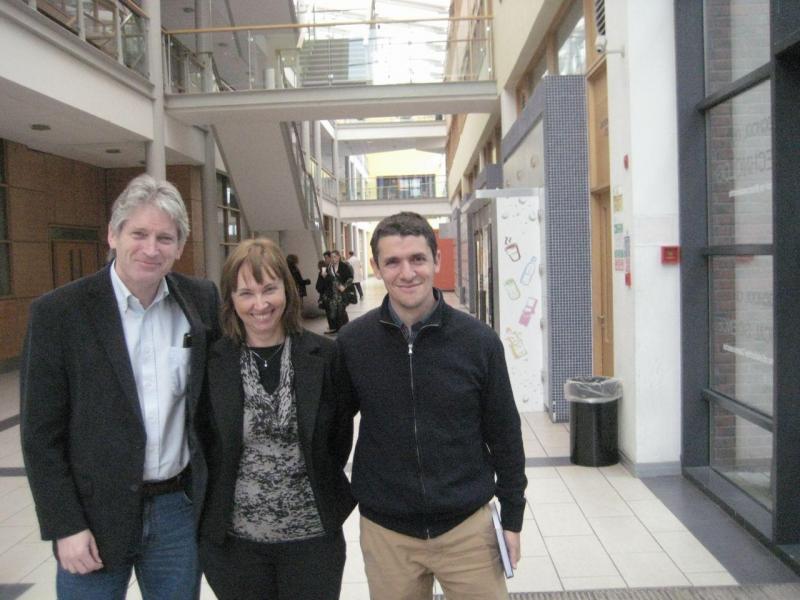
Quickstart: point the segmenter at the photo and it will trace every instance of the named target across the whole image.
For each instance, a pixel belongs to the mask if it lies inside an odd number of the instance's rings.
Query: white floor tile
[[[590,577],[611,577],[619,575],[609,555],[594,535],[585,536],[564,536],[547,538],[545,542],[558,574],[561,578]]]
[[[357,544],[350,543],[347,547],[347,557],[344,570],[343,578],[343,582],[356,583],[366,582],[367,580],[364,568],[364,563],[360,548]]]
[[[656,497],[641,480],[630,477],[612,477],[607,479],[620,496],[627,502],[637,501],[656,500]]]
[[[634,516],[627,503],[615,492],[602,491],[594,493],[583,491],[578,492],[571,490],[579,507],[587,517],[613,517]]]
[[[559,591],[563,589],[555,569],[549,557],[527,557],[520,561],[513,578],[506,580],[508,592],[536,592]]]
[[[365,583],[343,583],[340,596],[340,600],[370,600],[368,585]]]
[[[526,467],[525,472],[528,482],[528,486],[531,486],[532,481],[540,479],[560,479],[560,475],[555,467]]]
[[[23,463],[22,452],[18,449],[17,451],[9,454],[0,458],[0,468],[23,468]]]
[[[52,557],[51,548],[49,544],[41,543],[43,544],[17,544],[0,555],[0,583],[15,583],[23,580],[28,575],[48,559]]]
[[[548,457],[566,457],[570,456],[570,446],[567,444],[543,444],[543,447]]]
[[[531,505],[541,504],[564,503],[571,503],[575,500],[561,479],[539,479],[529,483],[526,490],[526,498]]]
[[[0,477],[0,498],[12,491],[28,486],[27,478],[23,476],[12,476],[10,477]]]
[[[588,517],[589,522],[603,546],[610,554],[641,552],[658,552],[662,550],[658,543],[639,520],[634,516],[626,517]]]
[[[523,445],[526,458],[537,458],[546,457],[547,453],[540,443],[535,439],[523,438]]]
[[[543,538],[534,520],[527,520],[523,522],[520,541],[521,547],[521,557],[543,556],[547,556],[548,554]]]
[[[700,587],[705,586],[731,586],[738,585],[736,579],[727,572],[711,572],[709,573],[688,573],[686,577],[691,581],[692,585]]]
[[[629,506],[651,533],[677,531],[686,531],[685,527],[658,499],[653,500],[633,501],[628,503]]]
[[[592,590],[611,589],[619,589],[627,587],[622,577],[618,575],[616,576],[594,577],[587,577],[561,578],[562,585],[566,591]]]
[[[726,570],[712,555],[691,533],[687,532],[658,532],[653,534],[658,542],[681,570],[685,573],[723,572]]]
[[[576,504],[545,504],[533,506],[532,509],[541,533],[544,537],[555,536],[586,535],[592,535],[593,531]]]
[[[3,495],[0,505],[0,524],[5,524],[4,522],[12,516],[26,508],[33,505],[33,498],[27,485],[17,488]]]
[[[691,585],[689,581],[678,568],[666,553],[626,554],[612,555],[612,559],[628,586],[633,588],[644,587],[659,587],[686,586]]]
[[[21,542],[31,534],[31,527],[19,526],[4,526],[0,526],[0,555],[13,546]]]
[[[55,559],[51,558],[40,565],[30,573],[26,575],[21,583],[32,583],[32,587],[19,597],[19,600],[50,600],[56,598],[55,588],[56,568],[56,564]]]
[[[360,535],[360,527],[359,529],[360,516],[358,511],[356,508],[349,516],[343,525],[343,532],[346,542],[358,542]]]
[[[38,521],[34,505],[32,504],[28,506],[10,516],[2,522],[2,526],[22,526],[31,528],[38,526]]]

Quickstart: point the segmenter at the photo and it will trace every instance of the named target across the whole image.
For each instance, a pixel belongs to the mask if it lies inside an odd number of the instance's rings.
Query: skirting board
[[[681,475],[681,465],[679,461],[672,462],[650,463],[636,463],[632,461],[626,456],[624,452],[620,451],[620,461],[627,470],[633,475],[638,478],[664,476]]]

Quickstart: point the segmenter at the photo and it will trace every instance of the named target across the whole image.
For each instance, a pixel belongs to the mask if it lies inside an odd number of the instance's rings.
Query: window
[[[222,175],[218,175],[217,180],[217,195],[219,200],[218,211],[218,223],[219,237],[222,249],[222,255],[225,259],[235,246],[241,241],[242,237],[241,226],[241,213],[238,206],[238,202],[234,191],[229,182],[228,178]]]
[[[558,50],[558,75],[581,75],[585,73],[586,63],[586,52],[585,45],[586,33],[582,2],[574,0],[569,11],[558,28],[556,35],[556,39]]]
[[[772,237],[772,131],[769,82],[767,81],[711,108],[706,115],[709,203],[709,237],[711,245],[748,244],[771,244]]]
[[[770,23],[769,6],[767,2],[748,0],[705,0],[704,9],[706,95],[710,94],[770,61]]]
[[[383,200],[409,199],[435,197],[435,175],[408,175],[406,176],[377,177],[377,183],[378,199]]]
[[[738,487],[767,510],[773,509],[773,435],[776,391],[773,220],[773,134],[770,72],[758,70],[769,61],[769,4],[739,0],[705,0],[704,7],[705,106],[706,206],[705,244],[708,321],[708,380],[703,395],[709,401],[708,424],[709,464],[712,470]],[[714,96],[722,88],[726,94]]]

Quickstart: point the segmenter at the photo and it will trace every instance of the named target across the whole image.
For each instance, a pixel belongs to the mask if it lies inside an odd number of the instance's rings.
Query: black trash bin
[[[618,440],[618,403],[622,395],[621,381],[612,377],[588,376],[568,379],[564,385],[564,395],[570,403],[570,438],[571,446],[570,461],[576,465],[597,467],[615,464],[619,461]]]

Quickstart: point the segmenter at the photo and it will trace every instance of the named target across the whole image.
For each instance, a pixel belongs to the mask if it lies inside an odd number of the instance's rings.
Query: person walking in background
[[[363,299],[363,290],[360,282],[364,279],[363,274],[363,269],[361,261],[356,255],[354,251],[349,251],[348,254],[349,255],[348,262],[353,272],[353,283],[356,291],[357,291],[359,300]]]
[[[242,242],[226,260],[221,279],[223,337],[210,348],[208,367],[209,402],[198,417],[209,464],[208,496],[200,528],[200,558],[208,582],[219,599],[338,600],[345,561],[345,541],[340,527],[355,506],[344,470],[352,444],[352,417],[335,381],[336,343],[301,328],[300,301],[290,269],[277,246],[267,238]]]
[[[302,299],[307,296],[306,286],[310,285],[311,283],[310,279],[305,279],[303,278],[298,266],[299,260],[296,254],[288,254],[286,257],[287,264],[296,286],[299,295]]]
[[[434,231],[422,216],[406,211],[383,219],[371,238],[372,268],[387,290],[382,306],[367,313],[340,331],[337,342],[347,376],[343,381],[352,392],[353,410],[362,414],[352,470],[352,487],[360,509],[360,541],[372,600],[431,600],[434,576],[440,583],[448,600],[508,598],[488,502],[495,496],[500,500],[504,536],[514,567],[520,557],[520,533],[525,505],[525,461],[519,415],[514,401],[501,341],[493,330],[476,319],[445,304],[441,290],[433,288],[433,279],[441,264]]]
[[[327,268],[327,280],[325,287],[327,292],[326,311],[329,327],[325,334],[334,334],[349,321],[346,308],[349,303],[354,303],[354,291],[352,287],[353,277],[352,270],[347,262],[341,260],[341,255],[339,251],[334,250],[330,252],[330,262]]]
[[[33,302],[21,364],[21,436],[23,455],[43,539],[53,540],[57,560],[56,591],[59,600],[115,600],[125,598],[133,569],[144,599],[197,599],[200,576],[197,557],[196,526],[204,497],[206,469],[191,420],[200,401],[205,369],[207,343],[218,335],[218,295],[212,283],[169,272],[185,246],[190,224],[182,198],[174,185],[143,175],[132,180],[113,205],[107,236],[114,260],[101,271],[54,290]]]

